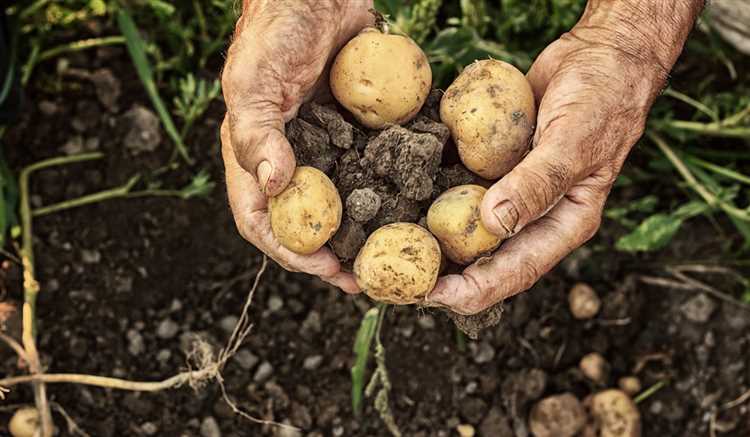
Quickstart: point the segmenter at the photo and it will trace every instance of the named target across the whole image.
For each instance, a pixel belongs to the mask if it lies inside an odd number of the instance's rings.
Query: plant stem
[[[113,35],[104,37],[92,38],[75,41],[47,49],[40,53],[37,59],[37,63],[60,55],[66,53],[84,50],[96,47],[123,44],[125,43],[125,37],[120,35]]]
[[[660,390],[667,385],[668,381],[666,380],[662,380],[653,385],[644,391],[634,398],[633,403],[638,404],[642,402]]]
[[[121,186],[86,195],[73,199],[63,201],[50,205],[38,208],[32,211],[32,216],[37,217],[89,204],[128,196],[130,191],[140,178],[140,174],[130,178],[126,183]]]
[[[705,123],[681,120],[674,120],[664,123],[667,127],[694,132],[708,136],[732,138],[750,139],[750,128],[740,127],[727,127],[721,123]]]
[[[23,267],[23,280],[24,292],[22,340],[28,361],[29,369],[32,377],[41,373],[42,369],[36,346],[36,301],[40,288],[35,276],[34,267],[32,215],[29,200],[29,181],[31,173],[38,170],[54,166],[102,158],[103,154],[97,152],[71,156],[52,158],[35,163],[23,168],[19,176],[19,198],[22,233],[22,245],[19,251]],[[34,391],[35,403],[41,416],[41,429],[43,437],[51,437],[54,429],[51,413],[46,394],[46,387],[43,381],[34,380]]]
[[[697,110],[705,114],[711,118],[713,122],[718,122],[719,118],[717,113],[703,103],[696,100],[687,95],[670,88],[668,88],[662,93],[666,96],[672,97],[685,103],[691,106]]]

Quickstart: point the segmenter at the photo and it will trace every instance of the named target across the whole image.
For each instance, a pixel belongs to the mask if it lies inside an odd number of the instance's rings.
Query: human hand
[[[630,150],[643,133],[648,113],[682,47],[699,9],[694,1],[660,2],[650,0],[637,6],[623,6],[629,2],[607,2],[591,0],[584,15],[575,28],[545,49],[526,75],[533,89],[538,106],[537,126],[530,152],[519,165],[489,189],[482,202],[481,219],[489,231],[507,239],[492,257],[482,259],[465,269],[462,274],[443,276],[427,299],[427,304],[445,306],[460,314],[475,314],[530,287],[565,256],[591,238],[599,227],[606,198]],[[651,24],[650,20],[661,12],[670,17],[673,34],[667,34],[662,21]],[[678,24],[673,15],[681,12],[685,18]],[[647,11],[646,3],[659,10]],[[685,11],[670,10],[684,5]]]
[[[327,91],[327,68],[338,49],[374,18],[369,12],[373,1],[317,0],[300,1],[278,0],[245,0],[222,76],[222,88],[228,111],[221,127],[222,154],[224,159],[228,197],[239,233],[248,241],[288,270],[314,274],[348,292],[356,292],[358,288],[351,274],[341,271],[338,258],[326,247],[309,256],[298,255],[281,246],[272,234],[267,208],[267,197],[280,193],[288,184],[295,170],[295,158],[284,132],[284,124],[295,116],[302,102]]]

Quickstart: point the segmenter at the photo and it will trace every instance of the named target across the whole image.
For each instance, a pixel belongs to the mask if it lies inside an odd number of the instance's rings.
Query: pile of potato
[[[536,119],[536,109],[532,90],[524,75],[513,66],[501,61],[489,59],[475,62],[464,70],[442,96],[439,105],[439,119],[447,128],[463,165],[484,183],[454,186],[435,196],[434,171],[439,163],[428,157],[404,165],[397,150],[373,150],[378,143],[369,143],[366,151],[372,163],[389,162],[388,177],[410,199],[421,201],[434,199],[426,214],[418,224],[402,221],[391,223],[386,218],[377,229],[366,232],[352,218],[366,213],[347,211],[344,233],[367,240],[363,245],[358,243],[353,269],[358,285],[373,299],[394,304],[420,303],[434,286],[446,258],[455,263],[465,265],[493,252],[501,243],[501,238],[489,232],[482,224],[479,209],[487,186],[510,171],[528,153]],[[410,122],[421,110],[431,92],[432,74],[427,57],[414,41],[405,36],[385,33],[376,28],[367,28],[347,43],[337,55],[330,72],[330,87],[335,98],[365,130],[385,132]],[[301,254],[312,254],[329,242],[342,225],[342,199],[336,186],[325,173],[337,165],[335,157],[329,159],[323,153],[312,150],[310,159],[328,160],[315,168],[308,166],[298,167],[288,188],[268,202],[273,234],[284,247]],[[331,135],[330,142],[341,148],[350,147],[352,133],[346,133],[344,141]],[[342,122],[319,111],[318,119],[323,125]],[[309,135],[290,125],[286,135],[300,136]],[[358,208],[376,203],[366,196],[358,203]],[[308,149],[315,149],[316,138],[306,138]],[[395,141],[401,149],[412,147]],[[352,209],[348,198],[344,208]],[[441,144],[438,157],[443,153]]]

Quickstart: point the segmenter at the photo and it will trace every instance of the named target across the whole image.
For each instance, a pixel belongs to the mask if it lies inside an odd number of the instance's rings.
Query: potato
[[[571,289],[568,296],[569,310],[576,319],[583,320],[590,319],[596,316],[601,307],[601,300],[595,290],[587,284],[583,283],[576,283]]]
[[[536,109],[532,88],[522,73],[510,64],[497,60],[490,59],[476,62],[466,67],[446,91],[441,101],[440,108],[441,119],[448,127],[457,146],[460,158],[467,168],[485,179],[496,179],[504,175],[520,162],[529,149],[536,120]]]
[[[287,188],[278,195],[270,199],[268,207],[273,235],[277,238],[281,245],[296,253],[305,255],[314,253],[324,245],[336,232],[340,225],[342,216],[342,201],[336,188],[330,179],[317,168],[303,166],[297,168]]]
[[[330,85],[333,95],[361,123],[369,128],[380,129],[392,124],[402,124],[413,118],[422,107],[431,89],[432,75],[428,59],[416,43],[406,36],[385,34],[374,28],[366,28],[344,46],[338,54],[332,66],[330,74]]]
[[[641,423],[640,414],[635,404],[622,390],[610,389],[592,395],[588,401],[590,412],[594,420],[594,426],[598,431],[598,436],[603,437],[640,437],[641,433]]]
[[[486,189],[477,185],[460,185],[447,190],[436,199],[428,210],[427,219],[427,226],[431,233],[439,240],[442,250],[451,261],[464,265],[473,262],[476,258],[490,253],[500,244],[501,239],[487,230],[482,223],[480,215],[480,205]]]
[[[578,399],[572,393],[564,393],[562,394],[550,396],[539,401],[531,410],[529,417],[529,428],[535,437],[572,437],[578,433],[586,424],[586,415],[583,407]]]
[[[8,430],[13,437],[33,437],[38,434],[38,432],[40,425],[40,416],[38,410],[33,407],[24,407],[15,411],[8,425]]]
[[[433,288],[437,279],[441,262],[441,253],[438,241],[424,228],[413,223],[392,223],[379,228],[371,234],[358,254],[354,264],[354,272],[357,283],[362,290],[374,300],[394,304],[410,304],[421,302]]]
[[[579,368],[585,377],[598,384],[602,384],[606,382],[609,372],[609,365],[605,358],[600,353],[592,352],[584,356],[579,363]]]
[[[629,396],[634,396],[638,394],[642,390],[642,386],[640,380],[637,376],[622,376],[618,381],[618,387]]]

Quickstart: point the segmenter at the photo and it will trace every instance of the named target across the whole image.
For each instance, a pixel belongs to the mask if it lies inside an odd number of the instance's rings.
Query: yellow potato
[[[477,185],[462,185],[451,188],[439,196],[430,207],[427,216],[427,226],[430,232],[439,240],[442,250],[451,261],[463,265],[471,263],[477,258],[490,253],[497,248],[501,241],[499,237],[489,232],[482,223],[480,215],[480,205],[486,189]]]
[[[340,225],[342,214],[342,204],[338,191],[330,179],[322,172],[316,168],[304,166],[296,169],[291,181],[283,192],[269,200],[268,206],[273,234],[284,247],[296,253],[305,255],[314,253],[324,245],[335,233]]]
[[[413,118],[422,107],[431,89],[432,75],[428,59],[418,45],[406,36],[385,34],[373,28],[366,28],[344,46],[336,57],[330,72],[330,85],[333,95],[361,123],[369,128],[378,129],[394,124],[402,124]]]
[[[33,407],[24,407],[17,410],[12,417],[8,425],[8,430],[13,437],[33,437],[38,435],[40,424],[40,415],[37,409]]]
[[[441,100],[440,109],[441,119],[448,127],[457,146],[461,160],[473,172],[486,179],[496,179],[504,175],[520,162],[529,149],[536,120],[536,109],[532,88],[522,73],[510,64],[497,60],[490,59],[476,62],[466,67],[447,90]]]
[[[639,410],[633,401],[623,391],[614,389],[608,389],[593,395],[588,401],[591,415],[594,420],[594,426],[598,431],[598,436],[603,437],[641,437],[641,422]]]
[[[413,223],[393,223],[380,228],[371,234],[357,256],[354,265],[354,272],[357,283],[364,292],[374,300],[394,304],[411,304],[421,302],[433,288],[437,280],[441,262],[441,253],[438,241],[424,228]]]

